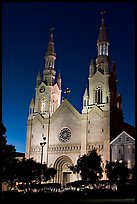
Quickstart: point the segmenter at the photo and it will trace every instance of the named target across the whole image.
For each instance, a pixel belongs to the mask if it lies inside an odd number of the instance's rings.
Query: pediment
[[[42,124],[44,124],[45,118],[39,113],[34,117],[33,122],[34,123],[38,121]]]
[[[90,115],[91,117],[97,115],[100,117],[107,117],[109,113],[109,111],[104,111],[97,106],[96,105],[94,106],[93,107],[89,113],[89,117]]]
[[[130,135],[124,131],[122,132],[114,139],[110,142],[111,146],[112,144],[116,144],[119,143],[117,144],[124,143],[134,143],[135,141],[135,139]],[[118,139],[122,138],[121,139],[121,140]],[[129,140],[126,139],[127,137],[128,139]]]
[[[81,115],[70,103],[66,98],[59,107],[52,116],[51,119],[52,120],[57,119],[55,118],[59,117],[59,115],[63,113],[64,115],[64,113],[67,114],[68,113],[69,115],[69,113],[74,115],[78,120],[81,120]]]
[[[52,91],[52,93],[56,92],[54,93],[59,93],[60,91],[59,87],[58,87],[57,83],[53,86]]]
[[[101,74],[98,70],[94,75],[94,80],[97,81],[102,81],[102,78],[105,78],[103,76],[105,75]]]

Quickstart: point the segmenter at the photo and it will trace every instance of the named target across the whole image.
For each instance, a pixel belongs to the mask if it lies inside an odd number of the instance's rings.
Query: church
[[[132,168],[135,162],[135,128],[123,121],[122,104],[122,98],[120,93],[117,89],[117,84],[116,73],[117,69],[115,61],[110,66],[109,49],[109,43],[108,41],[104,17],[102,17],[101,24],[97,41],[97,50],[96,65],[93,59],[89,62],[89,69],[88,84],[83,95],[83,107],[80,114],[67,99],[62,100],[61,94],[62,92],[62,81],[60,71],[57,76],[55,67],[56,55],[54,48],[53,30],[51,30],[49,42],[47,46],[47,50],[45,54],[45,66],[43,70],[43,77],[39,72],[36,79],[35,98],[32,98],[29,108],[29,113],[27,121],[26,149],[25,156],[27,158],[33,158],[38,162],[47,163],[48,167],[54,167],[57,171],[54,181],[64,185],[68,182],[71,182],[78,179],[77,175],[73,174],[69,168],[69,166],[76,164],[77,160],[81,155],[86,154],[93,149],[96,148],[102,159],[102,166],[105,167],[106,161],[114,161],[118,159],[124,160],[126,159],[130,168]],[[65,91],[67,96],[69,91],[68,87]]]

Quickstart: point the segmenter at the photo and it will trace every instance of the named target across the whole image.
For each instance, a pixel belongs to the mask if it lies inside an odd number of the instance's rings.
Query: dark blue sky
[[[60,69],[62,80],[62,94],[67,86],[71,90],[68,101],[81,113],[83,96],[88,80],[89,65],[92,56],[94,59],[94,63],[97,56],[97,48],[96,44],[101,23],[100,11],[106,10],[105,22],[107,29],[109,44],[110,65],[114,60],[117,65],[117,70],[118,88],[122,96],[122,104],[124,116],[124,121],[135,126],[135,7],[134,3],[104,3],[100,2],[94,3],[62,3],[38,3],[36,2],[26,3],[19,2],[13,3],[6,2],[2,4],[2,121],[7,129],[6,136],[9,144],[15,145],[17,151],[25,152],[26,133],[26,129],[29,106],[31,99],[35,93],[36,77],[39,69],[42,75],[44,67],[44,58],[49,40],[50,30],[51,26],[55,28],[54,35],[55,50],[57,57],[55,67],[57,74]]]

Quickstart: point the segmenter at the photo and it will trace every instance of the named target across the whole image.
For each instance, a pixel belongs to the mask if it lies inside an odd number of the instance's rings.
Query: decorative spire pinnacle
[[[36,82],[36,87],[39,87],[41,80],[40,71],[38,71]]]
[[[53,42],[53,32],[55,28],[50,28],[51,33],[50,36],[50,42],[54,43]]]
[[[101,11],[100,13],[102,16],[102,21],[104,17],[103,15],[107,14],[106,13],[106,11]]]
[[[41,80],[40,71],[38,71],[37,79],[40,80]]]
[[[46,84],[48,86],[52,86],[54,84],[55,80],[55,78],[56,72],[54,68],[55,66],[56,54],[54,50],[53,34],[53,30],[55,29],[51,28],[50,31],[51,31],[50,38],[48,45],[47,52],[45,54],[45,68],[43,72],[43,80]]]
[[[59,87],[60,91],[61,89],[61,78],[60,69],[59,72],[57,79],[57,83]]]
[[[116,65],[115,61],[113,61],[112,68],[112,72],[116,72]]]
[[[53,32],[54,28],[51,28],[50,30],[51,34],[50,32],[50,38],[47,51],[46,54],[46,56],[51,55],[56,56],[56,54],[54,50],[54,46],[53,37]]]
[[[121,97],[120,91],[118,89],[118,92],[117,97]]]
[[[100,30],[98,38],[98,42],[108,42],[106,30],[104,16],[103,15],[106,14],[106,11],[102,11],[100,14],[102,15],[102,17]]]
[[[34,108],[34,99],[33,96],[30,104],[30,108]]]
[[[89,77],[93,76],[94,74],[94,62],[92,57],[91,60],[89,68]]]
[[[84,92],[84,97],[88,97],[88,93],[87,86],[86,84],[85,94]]]

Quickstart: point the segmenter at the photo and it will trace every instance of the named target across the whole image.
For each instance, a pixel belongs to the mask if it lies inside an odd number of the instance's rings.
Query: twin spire
[[[106,30],[104,17],[102,17],[100,30],[97,42],[99,43],[99,42],[103,43],[102,42],[106,43],[104,42],[108,43],[107,33]]]
[[[54,50],[54,46],[53,37],[53,32],[54,28],[51,28],[50,31],[51,31],[50,38],[48,46],[47,51],[45,55],[47,56],[50,55],[56,56],[56,54]]]
[[[54,28],[51,28],[50,30],[51,34],[50,32],[50,37],[47,50],[45,54],[45,67],[43,71],[43,82],[48,86],[53,86],[56,82],[55,83],[56,70],[54,69],[55,65],[56,55],[54,48],[53,32]],[[38,72],[36,83],[36,87],[40,87],[39,86],[41,82],[40,72]],[[59,71],[59,74],[57,78],[57,83],[59,87],[60,90],[61,88],[61,76]]]

